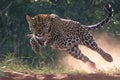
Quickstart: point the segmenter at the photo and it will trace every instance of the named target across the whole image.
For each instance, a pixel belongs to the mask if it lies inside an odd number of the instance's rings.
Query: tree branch
[[[7,5],[9,6],[7,6],[2,10],[0,12],[0,16],[2,16],[2,15],[12,4],[12,2],[11,2]]]

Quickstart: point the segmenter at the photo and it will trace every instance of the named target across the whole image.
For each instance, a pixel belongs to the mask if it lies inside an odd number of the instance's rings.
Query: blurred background
[[[33,52],[29,43],[29,38],[26,37],[25,34],[29,33],[29,27],[27,22],[25,18],[26,16],[27,15],[34,16],[38,14],[44,14],[42,13],[49,14],[54,13],[65,19],[70,19],[78,21],[83,24],[88,25],[94,24],[102,20],[106,16],[106,12],[104,11],[103,7],[105,3],[110,3],[112,6],[114,10],[114,14],[110,22],[101,29],[97,30],[94,34],[102,32],[107,32],[109,35],[114,37],[120,40],[120,0],[0,0],[0,60],[2,60],[6,57],[4,56],[11,54],[15,56],[15,57],[22,58],[27,61],[32,65],[33,65],[39,61],[42,63],[42,62],[45,64],[50,63],[54,63],[58,52],[57,51],[52,49],[49,47],[43,48],[39,56]]]

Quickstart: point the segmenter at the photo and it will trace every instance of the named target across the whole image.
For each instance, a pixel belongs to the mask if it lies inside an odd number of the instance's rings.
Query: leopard
[[[97,23],[93,25],[85,25],[80,23],[80,22],[69,19],[60,18],[57,14],[39,14],[33,17],[26,15],[26,19],[29,25],[29,28],[31,32],[31,34],[27,34],[28,37],[30,37],[30,45],[31,45],[34,52],[36,53],[40,52],[41,48],[46,46],[50,46],[51,47],[59,50],[63,50],[65,51],[72,56],[77,59],[82,61],[82,62],[87,64],[93,68],[96,69],[96,64],[85,55],[82,52],[79,47],[79,45],[82,45],[87,47],[94,51],[96,51],[105,61],[109,62],[113,62],[113,59],[111,55],[103,50],[104,49],[100,48],[94,39],[91,33],[91,31],[95,30],[100,28],[106,24],[110,21],[113,14],[113,10],[110,4],[106,4],[105,6],[104,4],[104,8],[107,13],[107,15],[104,19]]]

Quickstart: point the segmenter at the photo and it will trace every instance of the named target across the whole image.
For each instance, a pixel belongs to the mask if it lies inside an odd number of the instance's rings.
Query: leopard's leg
[[[96,70],[96,66],[94,62],[89,59],[88,57],[83,54],[82,53],[79,48],[78,45],[74,45],[74,46],[68,49],[67,48],[67,52],[77,59],[79,59],[88,65],[91,69],[95,71]]]
[[[93,50],[98,52],[106,61],[111,62],[113,61],[113,59],[111,55],[107,53],[99,47],[98,46],[96,42],[94,40],[92,36],[90,36],[89,39],[83,41],[85,42],[83,44],[87,47]]]
[[[30,39],[30,44],[32,48],[32,50],[36,53],[40,52],[42,46],[42,42],[39,40],[33,37],[31,38]]]
[[[91,71],[95,71],[96,70],[96,66],[94,62],[91,61],[88,57],[81,53],[81,51],[78,46],[78,43],[73,43],[71,42],[76,42],[71,40],[69,41],[70,40],[63,38],[59,38],[61,39],[56,40],[52,46],[50,47],[55,48],[56,48],[60,50],[65,50],[66,51],[75,58],[80,60],[87,64],[90,68],[91,69],[93,70]]]

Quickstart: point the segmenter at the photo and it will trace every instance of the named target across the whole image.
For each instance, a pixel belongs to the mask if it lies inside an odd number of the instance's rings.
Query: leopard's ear
[[[31,22],[32,18],[28,15],[26,15],[26,20],[29,22]]]

